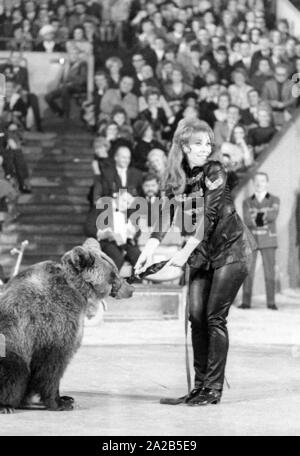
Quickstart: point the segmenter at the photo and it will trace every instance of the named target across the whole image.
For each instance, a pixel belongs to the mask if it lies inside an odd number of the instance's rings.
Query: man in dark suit
[[[126,258],[134,266],[139,256],[140,252],[137,243],[138,230],[130,221],[130,204],[134,200],[134,196],[140,196],[142,193],[142,184],[143,180],[141,171],[129,166],[131,158],[131,152],[128,146],[121,142],[116,147],[114,158],[114,164],[107,164],[103,169],[98,182],[95,183],[94,198],[97,208],[97,199],[103,197],[112,197],[110,208],[111,213],[108,217],[108,226],[99,226],[99,217],[97,220],[97,237],[100,242],[102,250],[111,258],[112,258],[120,270]],[[98,216],[101,210],[97,211]],[[125,216],[127,211],[127,221]]]
[[[279,198],[267,192],[269,179],[267,174],[259,171],[254,178],[255,194],[243,202],[243,209],[244,221],[254,236],[256,240],[258,248],[262,256],[266,290],[267,304],[267,308],[274,310],[278,310],[275,301],[275,256],[277,245],[276,220],[278,215],[280,202]],[[251,303],[252,289],[254,277],[257,255],[257,251],[255,251],[253,257],[253,261],[250,273],[244,282],[243,295],[243,302],[239,308],[246,309],[251,307]]]
[[[103,196],[109,196],[113,197],[117,195],[121,189],[127,189],[127,192],[132,196],[138,196],[142,194],[142,171],[130,166],[131,156],[131,152],[128,146],[125,142],[121,141],[115,145],[114,159],[114,163],[110,164],[108,161],[106,164],[105,169],[99,177],[99,183],[95,182],[94,201]]]
[[[38,131],[42,131],[41,118],[39,106],[38,98],[35,94],[30,91],[28,72],[27,67],[21,65],[21,57],[20,52],[12,51],[7,62],[2,66],[1,71],[6,75],[6,81],[12,81],[16,84],[21,86],[21,96],[27,107],[31,107],[33,112],[36,128]]]
[[[63,73],[62,80],[58,88],[45,95],[45,98],[51,109],[61,116],[69,117],[71,97],[75,94],[85,92],[86,88],[87,74],[87,65],[85,61],[80,58],[80,54],[78,50],[73,47],[69,52],[69,60],[66,65],[65,70]],[[61,98],[61,106],[58,105],[56,99]]]
[[[290,118],[293,111],[296,106],[296,99],[293,95],[292,90],[292,85],[288,79],[288,67],[284,64],[278,64],[275,68],[275,77],[270,79],[265,82],[262,91],[262,99],[268,101],[268,102],[272,108],[276,125],[281,125],[287,120],[286,116],[288,114]]]

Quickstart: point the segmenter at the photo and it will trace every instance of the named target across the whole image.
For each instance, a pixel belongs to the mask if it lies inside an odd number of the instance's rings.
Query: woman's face
[[[174,70],[172,74],[172,79],[173,83],[178,83],[182,81],[182,73],[180,71],[176,70]]]
[[[115,122],[120,126],[124,125],[126,120],[124,113],[120,112],[117,112],[114,116],[113,118],[114,122]]]
[[[237,145],[238,144],[245,138],[245,134],[243,128],[242,128],[238,126],[234,130],[234,139]]]
[[[117,139],[118,133],[118,129],[117,125],[113,124],[112,124],[107,127],[106,137],[110,140],[112,140]]]
[[[84,34],[82,29],[78,28],[77,27],[74,31],[73,36],[74,40],[79,41],[83,40],[84,38]]]
[[[165,163],[161,154],[157,153],[152,155],[148,158],[149,165],[155,170],[160,173],[163,172],[163,171],[165,167]]]
[[[183,114],[183,118],[188,119],[197,119],[198,117],[198,113],[195,107],[189,106],[187,106],[184,111]]]
[[[239,72],[236,72],[233,77],[234,82],[237,86],[241,86],[245,83],[245,79],[244,75]]]
[[[229,105],[229,98],[226,96],[220,96],[218,106],[219,104],[219,109],[223,110],[227,110],[227,109]]]
[[[210,62],[207,60],[203,60],[200,65],[201,71],[203,74],[207,74],[208,72],[209,70],[210,72],[211,67]]]
[[[270,126],[270,116],[268,112],[264,110],[259,110],[258,115],[258,122],[260,127],[266,127]]]
[[[153,140],[153,130],[151,126],[149,126],[145,131],[145,132],[142,139],[149,142]]]
[[[191,135],[189,142],[189,149],[186,154],[189,164],[191,168],[198,166],[203,166],[207,161],[209,157],[212,152],[212,146],[210,138],[207,132],[196,132]]]

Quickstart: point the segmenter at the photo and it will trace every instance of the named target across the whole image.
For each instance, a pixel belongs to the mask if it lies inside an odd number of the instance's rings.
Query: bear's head
[[[88,297],[102,299],[107,296],[111,296],[117,299],[123,299],[131,297],[135,288],[128,284],[125,279],[121,278],[118,270],[115,264],[105,253],[101,251],[99,244],[95,239],[89,237],[82,246],[78,246],[65,253],[62,259],[62,263],[69,277],[75,286],[81,291],[87,290]]]

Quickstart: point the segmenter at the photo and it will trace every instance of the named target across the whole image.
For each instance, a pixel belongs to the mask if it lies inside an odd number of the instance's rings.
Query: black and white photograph
[[[85,454],[142,454],[153,451],[201,453],[201,437],[300,436],[300,0],[0,0],[0,437],[94,437],[97,450]]]

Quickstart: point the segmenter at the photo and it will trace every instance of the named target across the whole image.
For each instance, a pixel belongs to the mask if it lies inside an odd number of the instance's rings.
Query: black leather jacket
[[[186,160],[184,160],[182,165],[187,177],[187,183],[185,191],[186,195],[196,195],[204,197],[204,236],[199,245],[190,256],[189,261],[190,266],[196,268],[203,267],[207,269],[210,267],[217,268],[227,264],[239,261],[248,261],[249,256],[256,247],[255,240],[236,212],[227,180],[227,175],[221,163],[217,161],[210,161],[202,167],[198,167],[191,170]],[[161,241],[168,230],[170,225],[163,224],[161,227],[157,222],[150,237],[159,239]],[[164,206],[162,206],[162,213],[164,210]]]

